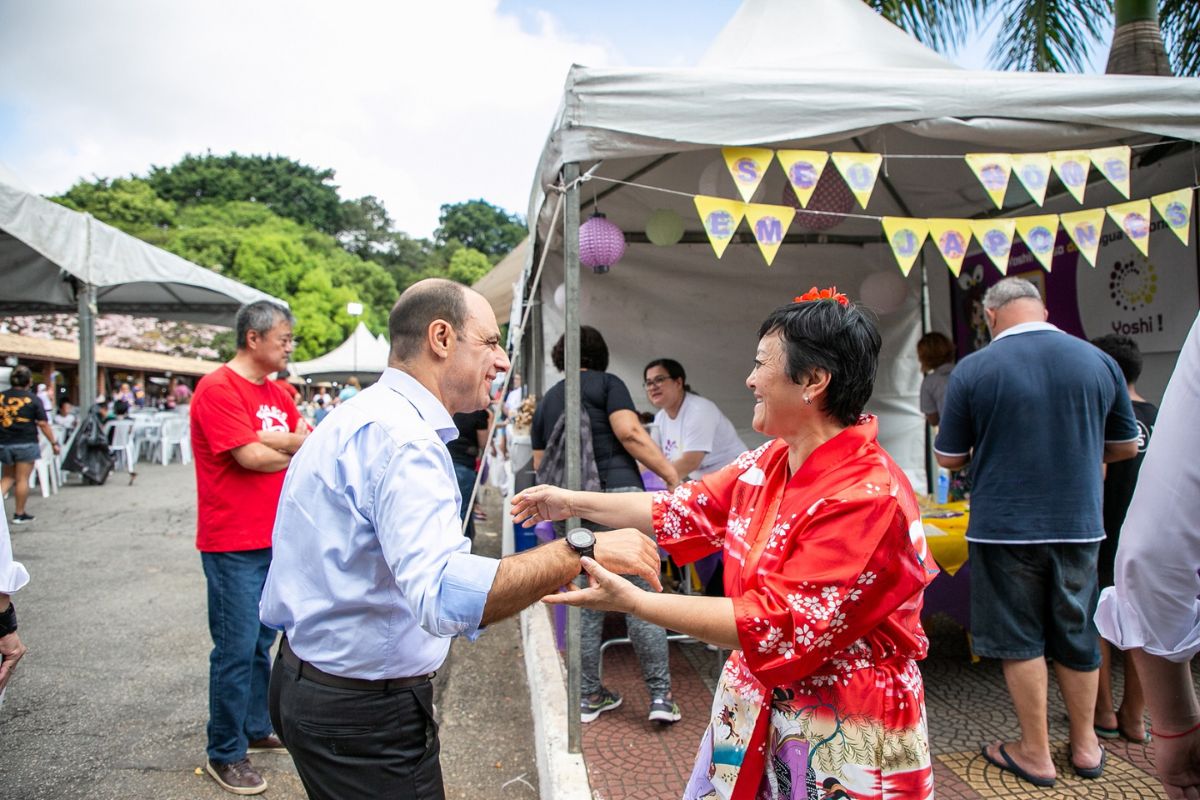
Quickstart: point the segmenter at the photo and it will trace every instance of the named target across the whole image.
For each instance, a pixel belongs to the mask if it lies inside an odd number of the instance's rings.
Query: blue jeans
[[[271,666],[268,654],[278,632],[259,622],[259,603],[271,559],[271,548],[247,551],[200,553],[207,582],[209,627],[214,646],[210,658],[209,691],[209,711],[207,755],[214,763],[232,763],[245,758],[248,742],[267,736],[272,729],[268,708],[268,690]]]
[[[470,515],[470,501],[476,478],[476,473],[474,469],[455,463],[454,468],[461,496],[460,513],[460,520],[467,520],[467,526],[464,534],[473,541],[475,533],[473,521]]]

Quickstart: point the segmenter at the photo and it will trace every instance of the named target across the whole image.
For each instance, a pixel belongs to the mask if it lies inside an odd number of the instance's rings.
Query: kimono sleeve
[[[734,600],[735,615],[744,661],[757,678],[769,687],[809,676],[873,629],[925,587],[925,574],[909,538],[906,520],[895,498],[883,493],[850,498],[824,500],[805,512],[811,518],[798,529],[791,531],[777,569],[760,577],[756,586]]]
[[[684,483],[672,491],[654,493],[651,512],[657,543],[681,564],[686,564],[722,549],[733,495],[738,483],[738,478],[746,469],[736,462],[697,480]]]

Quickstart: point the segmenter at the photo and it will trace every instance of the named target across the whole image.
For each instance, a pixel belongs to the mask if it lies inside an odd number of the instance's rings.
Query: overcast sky
[[[593,4],[566,0],[465,0],[366,2],[341,0],[0,0],[0,161],[39,193],[59,194],[83,176],[119,177],[174,163],[187,153],[279,154],[334,171],[344,199],[372,193],[383,200],[398,228],[418,237],[432,234],[440,205],[479,197],[524,215],[534,168],[556,110],[568,66],[687,66],[695,63],[740,4],[737,0],[613,0]],[[987,46],[968,46],[956,59],[965,66],[982,67]]]

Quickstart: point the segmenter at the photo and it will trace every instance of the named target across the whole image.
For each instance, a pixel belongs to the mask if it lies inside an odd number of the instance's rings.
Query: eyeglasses
[[[643,385],[646,390],[658,387],[673,379],[668,376],[658,376],[654,378],[645,380]]]

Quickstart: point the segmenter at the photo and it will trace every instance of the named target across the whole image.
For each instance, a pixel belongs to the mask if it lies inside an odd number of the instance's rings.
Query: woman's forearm
[[[653,537],[651,508],[652,504],[652,494],[647,492],[623,492],[609,493],[581,492],[571,492],[570,503],[574,515],[613,528],[635,528]]]
[[[705,642],[727,649],[740,649],[733,603],[730,598],[643,592],[639,598],[633,612],[639,618],[665,628],[683,633]]]

